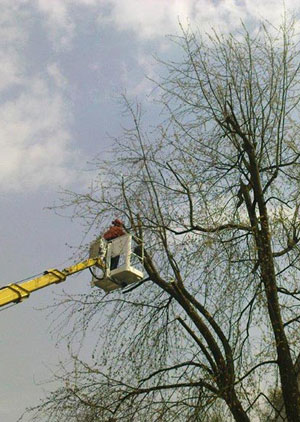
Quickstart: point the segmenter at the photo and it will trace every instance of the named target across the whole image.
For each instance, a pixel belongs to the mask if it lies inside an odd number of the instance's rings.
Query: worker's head
[[[118,226],[121,227],[125,224],[121,221],[122,220],[116,219],[112,221],[112,223],[114,226]]]

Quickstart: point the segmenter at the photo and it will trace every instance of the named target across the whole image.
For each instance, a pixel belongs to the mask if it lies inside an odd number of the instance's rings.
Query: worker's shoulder
[[[113,238],[122,236],[123,235],[127,233],[120,227],[114,226],[111,226],[108,231],[104,233],[103,237],[107,240],[113,239]]]

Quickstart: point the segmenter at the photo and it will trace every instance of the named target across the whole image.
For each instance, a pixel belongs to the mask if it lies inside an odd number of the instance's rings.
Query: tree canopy
[[[65,192],[62,207],[72,207],[74,217],[82,218],[88,230],[96,234],[115,216],[122,218],[132,234],[145,242],[144,281],[133,288],[104,295],[100,290],[63,299],[63,315],[73,322],[70,336],[92,330],[98,341],[89,360],[73,354],[73,366],[60,372],[61,386],[34,410],[36,419],[49,421],[206,421],[219,420],[248,422],[264,416],[270,419],[280,416],[290,422],[300,420],[299,390],[295,362],[299,353],[299,256],[300,224],[299,214],[300,164],[299,113],[300,90],[299,77],[299,38],[292,20],[285,19],[278,29],[264,22],[254,34],[243,25],[239,33],[226,35],[218,34],[203,36],[191,29],[183,30],[181,36],[173,38],[182,54],[177,61],[162,62],[166,75],[155,82],[160,94],[159,101],[162,107],[162,122],[155,128],[147,127],[141,106],[123,97],[132,124],[115,143],[109,160],[97,159],[99,174],[88,193]],[[274,398],[275,390],[281,394],[283,406]]]

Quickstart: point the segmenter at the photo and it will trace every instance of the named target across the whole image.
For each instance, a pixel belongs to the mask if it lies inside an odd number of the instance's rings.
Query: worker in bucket
[[[114,239],[122,236],[126,233],[124,228],[124,224],[121,220],[117,219],[116,219],[112,221],[112,226],[104,233],[103,237],[106,241],[110,241]],[[118,256],[112,257],[111,260],[110,270],[112,270],[117,269],[120,257],[118,254]]]

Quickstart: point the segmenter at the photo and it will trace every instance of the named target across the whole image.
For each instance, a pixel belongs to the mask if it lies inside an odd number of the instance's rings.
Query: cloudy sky
[[[158,69],[152,55],[157,55],[163,58],[174,53],[166,35],[178,33],[178,19],[184,25],[189,22],[204,31],[213,26],[226,32],[235,30],[240,24],[241,19],[252,26],[266,16],[274,25],[280,21],[283,1],[277,0],[147,0],[0,0],[0,193],[1,285],[17,281],[51,267],[61,268],[67,265],[72,252],[65,244],[78,245],[82,235],[81,227],[44,209],[56,200],[60,187],[83,191],[93,174],[86,163],[97,155],[105,153],[111,144],[108,134],[117,135],[121,133],[122,115],[117,96],[126,90],[128,97],[147,101],[151,87],[144,75],[157,76]],[[49,367],[65,356],[63,348],[57,348],[48,331],[50,320],[46,318],[46,312],[36,310],[52,302],[54,289],[37,293],[26,302],[0,312],[1,383],[0,388],[0,421],[14,422],[26,407],[36,403],[43,394],[44,385],[40,385],[49,375]],[[81,275],[72,281],[75,290],[88,281],[88,275]],[[286,8],[298,14],[296,0],[285,0]],[[62,291],[58,285],[55,291]]]

